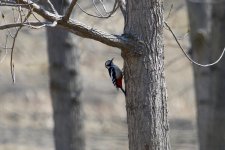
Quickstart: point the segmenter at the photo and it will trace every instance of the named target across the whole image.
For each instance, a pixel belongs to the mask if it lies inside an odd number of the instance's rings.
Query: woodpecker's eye
[[[107,60],[105,64],[105,66],[110,66],[111,63],[110,60]]]

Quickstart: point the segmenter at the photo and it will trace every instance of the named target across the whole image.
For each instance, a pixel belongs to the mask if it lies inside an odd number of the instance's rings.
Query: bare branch
[[[165,20],[169,20],[168,19],[170,16],[171,12],[173,8],[173,3],[170,8],[169,12]]]
[[[98,8],[96,3],[95,0],[92,0],[93,3],[95,8],[97,11],[101,16],[102,18],[104,16]]]
[[[8,3],[1,3],[1,0],[0,2],[0,6],[13,7],[23,6],[26,5],[31,5],[29,4],[22,4]]]
[[[119,3],[118,0],[115,0],[112,10],[108,12],[105,7],[102,1],[103,0],[99,0],[102,5],[105,12],[106,12],[107,16],[101,16],[104,18],[108,18],[112,16],[116,11],[119,7]]]
[[[106,13],[111,13],[109,12],[108,12],[102,0],[99,0],[102,5],[103,8]],[[117,1],[118,0],[116,0],[115,1],[114,5]]]
[[[0,26],[0,30],[3,30],[16,27],[24,26],[29,27],[35,29],[39,29],[43,27],[55,27],[57,24],[57,22],[50,23],[48,22],[27,22],[25,23],[16,23],[8,24]]]
[[[131,48],[135,46],[135,44],[131,39],[128,39],[122,36],[109,34],[99,30],[97,30],[83,24],[76,22],[71,22],[65,23],[62,21],[58,21],[58,24],[62,27],[70,31],[75,34],[85,38],[88,38],[96,40],[105,44],[111,46],[119,48],[127,48],[127,49]],[[30,22],[28,23],[16,23],[0,26],[0,30],[22,26],[27,26],[36,29],[41,28],[39,27],[53,26],[53,24],[51,24],[44,22]],[[56,26],[56,21],[55,24]],[[133,42],[133,44],[131,43]]]
[[[0,12],[2,13],[2,17],[5,25],[6,24],[8,23],[6,22],[4,13]],[[9,36],[13,38],[13,36],[9,29],[7,29],[7,31],[9,35]]]
[[[4,60],[8,52],[9,47],[8,49],[7,47],[8,41],[8,35],[6,35],[5,48],[4,46],[5,52],[5,53],[3,57],[1,58],[0,62],[1,64]]]
[[[210,1],[194,0],[187,0],[193,3],[198,3],[211,4],[215,4],[224,3],[225,1],[224,0]]]
[[[125,17],[126,11],[126,0],[118,0],[119,6],[124,17]]]
[[[131,49],[135,47],[135,45],[140,45],[135,41],[131,39],[129,39],[123,36],[115,35],[104,32],[93,28],[83,24],[77,21],[70,20],[70,21],[66,23],[61,20],[59,22],[58,20],[58,25],[70,31],[75,34],[85,38],[89,38],[103,43],[110,46],[119,48],[124,49]]]
[[[13,82],[14,84],[15,82],[15,74],[14,69],[13,56],[14,50],[16,39],[20,30],[21,30],[23,26],[20,26],[17,30],[14,37],[13,36],[13,41],[11,50],[10,65],[11,70],[11,74]],[[21,23],[22,23],[26,22],[31,14],[31,12],[29,12],[23,21],[21,16]],[[18,7],[19,11],[21,11],[20,8],[19,9]]]
[[[52,12],[47,11],[40,7],[36,4],[33,4],[28,6],[23,6],[28,9],[31,7],[33,11],[41,16],[45,19],[51,22],[57,22],[57,26],[64,28],[72,32],[73,33],[82,37],[92,39],[103,43],[110,46],[119,48],[124,49],[134,49],[134,47],[141,47],[144,45],[137,41],[123,36],[110,34],[99,30],[94,29],[77,21],[71,20],[67,21],[67,22],[62,19],[62,16],[55,14],[50,13]],[[30,3],[28,0],[28,2],[24,0],[18,0],[19,4],[25,4]],[[141,51],[137,51],[134,53],[141,53]]]
[[[51,11],[55,14],[59,14],[58,13],[54,6],[51,2],[50,0],[46,0],[46,1],[50,7]]]
[[[44,18],[48,20],[53,22],[61,19],[63,17],[57,14],[54,14],[44,9],[38,5],[34,3],[32,3],[32,5],[30,0],[18,0],[16,1],[20,4],[31,4],[27,6],[28,5],[21,6],[24,8],[29,9],[34,11],[32,12],[35,12]]]
[[[15,82],[15,74],[14,69],[13,56],[15,44],[15,42],[19,32],[22,28],[22,26],[17,29],[19,30],[17,30],[15,35],[13,39],[13,42],[11,50],[10,62],[11,74],[13,82],[14,84]]]
[[[111,34],[98,30],[74,20],[69,19],[68,21],[62,20],[63,16],[62,16],[58,14],[54,14],[48,11],[36,4],[28,0],[17,0],[18,4],[30,4],[21,6],[22,7],[33,11],[30,13],[36,13],[48,21],[53,23],[48,24],[44,23],[44,25],[39,22],[27,22],[17,23],[0,26],[0,29],[3,29],[15,27],[20,27],[26,26],[35,28],[37,26],[43,27],[44,26],[56,26],[56,25],[82,37],[92,39],[103,43],[110,46],[119,48],[123,50],[131,50],[131,52],[135,53],[140,54],[142,53],[142,49],[145,45],[137,40],[130,38],[126,36],[116,35]]]
[[[70,17],[74,7],[76,5],[77,1],[78,0],[72,0],[72,1],[68,9],[67,10],[67,11],[64,17],[62,18],[66,21],[68,21]]]
[[[191,58],[189,56],[182,47],[179,42],[177,38],[176,37],[176,36],[170,27],[165,21],[164,23],[173,36],[178,45],[184,54],[188,59],[188,60],[198,66],[205,67],[207,67],[212,66],[216,64],[220,61],[224,54],[225,50],[225,49],[224,47],[223,51],[218,59],[214,62],[209,64],[204,64],[206,65],[202,64],[201,64],[195,61]]]
[[[94,8],[95,6],[96,10],[100,13],[100,17],[99,15],[95,15],[91,14],[86,11],[77,3],[78,7],[82,10],[81,11],[88,15],[92,17],[101,18],[105,18],[106,19],[112,16],[113,16],[113,15],[119,7],[119,5],[118,0],[115,0],[115,2],[113,8],[110,12],[107,11],[102,1],[103,0],[100,0],[100,2],[102,5],[104,10],[107,15],[106,16],[102,14],[98,8],[97,7],[97,6],[93,0]]]

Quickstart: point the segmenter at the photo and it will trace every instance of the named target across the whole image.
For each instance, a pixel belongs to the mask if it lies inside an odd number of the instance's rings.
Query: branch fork
[[[36,27],[37,28],[46,27],[53,27],[57,26],[65,29],[75,34],[84,38],[87,38],[95,40],[110,46],[119,48],[122,50],[128,50],[134,53],[140,54],[142,53],[141,49],[142,49],[144,45],[143,42],[133,39],[124,35],[116,35],[105,32],[91,27],[81,23],[81,22],[71,19],[70,18],[72,11],[77,2],[77,0],[73,0],[67,10],[66,15],[62,16],[57,13],[53,12],[53,13],[48,11],[36,4],[29,0],[17,0],[17,4],[22,5],[20,6],[29,10],[32,10],[32,13],[35,13],[46,19],[48,23],[39,21],[37,22],[27,23],[23,22],[0,26],[0,30],[3,30],[8,28],[24,26],[29,26],[35,28],[35,27],[35,25],[40,25]],[[53,5],[51,5],[53,10],[55,10],[54,9]]]

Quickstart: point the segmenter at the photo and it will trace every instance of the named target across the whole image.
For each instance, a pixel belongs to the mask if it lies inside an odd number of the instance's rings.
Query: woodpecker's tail
[[[124,94],[126,97],[126,92],[122,87],[120,88],[121,90]]]

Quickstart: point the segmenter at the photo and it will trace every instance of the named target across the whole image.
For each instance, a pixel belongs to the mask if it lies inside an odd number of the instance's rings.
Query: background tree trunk
[[[55,146],[56,150],[84,150],[84,143],[83,132],[82,127],[83,129],[81,114],[81,101],[80,103],[81,85],[79,75],[79,59],[80,55],[79,51],[73,41],[72,35],[64,30],[60,28],[47,28],[48,46],[48,55],[49,59],[50,71],[50,89],[52,100],[54,120],[54,138]],[[69,4],[69,1],[59,0],[52,1],[52,2],[59,14],[62,14]]]
[[[225,59],[223,58],[219,63],[214,66],[206,68],[199,67],[194,65],[193,68],[194,69],[195,87],[197,103],[198,126],[199,140],[201,150],[220,150],[225,148],[225,81]],[[203,64],[210,63],[218,59],[221,54],[223,49],[225,46],[225,1],[220,2],[216,1],[211,2],[204,0],[201,2],[187,1],[188,7],[189,16],[191,32],[192,54],[194,59]]]
[[[141,41],[144,41],[146,45],[143,49],[143,55],[138,55],[130,53],[128,49],[123,51],[122,55],[124,59],[124,68],[126,88],[127,95],[126,97],[127,119],[128,124],[129,150],[169,150],[168,124],[167,111],[167,99],[164,74],[164,59],[163,36],[163,17],[162,0],[128,0],[126,5],[125,26],[124,31],[125,35],[131,35]]]

